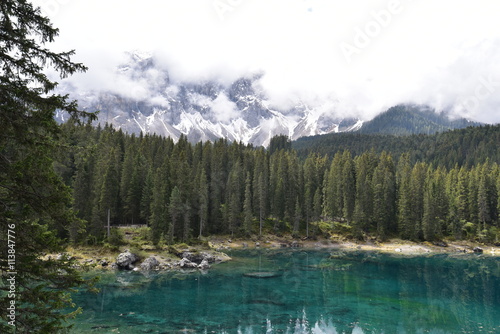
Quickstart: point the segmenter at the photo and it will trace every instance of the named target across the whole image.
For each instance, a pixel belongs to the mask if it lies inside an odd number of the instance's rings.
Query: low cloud
[[[58,50],[77,49],[75,60],[85,63],[90,69],[87,73],[73,76],[70,81],[82,89],[105,89],[132,96],[144,96],[152,101],[163,103],[157,94],[150,93],[163,79],[164,70],[168,70],[172,82],[215,79],[226,85],[242,76],[263,73],[259,85],[268,96],[271,103],[285,108],[300,101],[309,102],[330,97],[339,102],[335,112],[370,118],[393,105],[406,102],[427,103],[439,109],[449,109],[460,115],[487,122],[500,122],[498,86],[500,70],[497,60],[500,56],[500,31],[496,29],[500,4],[494,0],[479,0],[474,2],[389,0],[364,1],[288,0],[217,1],[205,0],[179,1],[170,0],[160,1],[36,0],[35,4],[41,5],[62,33],[53,47]],[[129,82],[118,75],[116,69],[127,60],[124,52],[138,49],[151,52],[159,62],[160,69],[148,71],[145,77]],[[230,118],[235,109],[221,96],[219,101],[214,102],[221,120]],[[341,46],[347,44],[355,46],[357,50],[348,62]],[[356,45],[356,38],[366,40]]]

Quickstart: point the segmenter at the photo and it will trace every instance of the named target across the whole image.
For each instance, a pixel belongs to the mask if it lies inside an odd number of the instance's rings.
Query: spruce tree
[[[350,152],[345,151],[342,157],[343,161],[342,176],[340,183],[341,183],[341,195],[343,198],[343,207],[342,209],[343,217],[350,223],[352,219],[354,211],[356,194],[356,184],[355,167]]]
[[[198,215],[200,220],[199,223],[199,238],[203,237],[202,236],[208,220],[209,198],[209,193],[207,176],[204,168],[200,168],[200,171],[198,181],[198,206],[199,204]]]
[[[412,208],[411,211],[410,226],[413,228],[410,232],[410,239],[415,240],[419,240],[423,239],[422,223],[424,207],[424,189],[425,181],[427,173],[427,164],[419,162],[415,164],[412,170],[410,181],[410,188]]]
[[[169,216],[170,220],[169,221],[167,235],[168,235],[167,240],[169,244],[173,244],[176,236],[176,232],[179,224],[180,223],[184,213],[184,205],[182,201],[180,189],[176,186],[172,190],[169,200],[168,208]]]
[[[69,315],[67,309],[72,306],[68,289],[85,283],[68,259],[41,259],[44,252],[55,253],[63,251],[64,244],[49,227],[66,228],[78,220],[71,208],[71,192],[54,172],[53,163],[58,147],[60,128],[54,118],[56,110],[66,111],[75,120],[88,116],[93,120],[94,116],[78,111],[76,103],[63,96],[52,93],[57,83],[50,80],[44,72],[46,66],[52,67],[63,77],[86,70],[84,65],[71,62],[72,52],[53,52],[44,45],[54,41],[59,31],[27,0],[1,0],[0,5],[0,129],[0,213],[0,268],[3,280],[15,278],[15,296],[6,293],[10,285],[2,284],[0,302],[1,314],[0,333],[54,333],[63,331],[68,325],[66,321]],[[15,319],[7,317],[7,308],[11,306],[15,302]]]
[[[373,218],[377,225],[377,234],[382,240],[386,238],[391,231],[395,230],[393,224],[396,214],[396,209],[395,205],[396,201],[396,187],[394,167],[391,156],[383,152],[380,157],[380,161],[374,171],[372,184],[374,201],[373,208]]]
[[[148,165],[145,175],[144,185],[142,191],[140,206],[140,216],[141,220],[147,224],[149,224],[149,220],[151,213],[151,207],[153,187],[153,173],[152,168]]]
[[[255,154],[255,164],[253,174],[253,207],[255,216],[257,216],[259,220],[259,235],[261,235],[262,231],[263,222],[267,215],[269,203],[268,199],[269,185],[269,173],[268,154],[262,149],[258,149]]]
[[[478,195],[477,199],[478,213],[478,219],[480,224],[479,229],[486,230],[486,224],[491,221],[491,216],[489,202],[489,189],[488,179],[489,175],[486,174],[486,171],[483,171],[479,178]]]
[[[224,228],[228,230],[232,234],[241,226],[242,210],[242,198],[244,194],[242,192],[242,188],[244,191],[244,180],[242,180],[242,168],[240,160],[238,159],[231,170],[227,181],[226,190],[225,208],[227,211],[225,226]]]
[[[411,189],[411,178],[412,170],[409,159],[409,154],[403,154],[399,160],[397,171],[398,191],[397,207],[398,209],[397,213],[398,221],[398,229],[400,236],[404,239],[408,239],[413,238],[416,228],[413,224],[416,222],[412,219],[413,215],[412,211],[413,207]]]
[[[151,237],[153,244],[157,245],[163,235],[166,239],[167,223],[167,196],[169,189],[167,181],[167,170],[166,165],[157,169],[154,174],[151,194],[152,198],[150,208],[149,225],[151,229]]]
[[[342,157],[342,153],[336,153],[333,159],[326,178],[324,188],[324,202],[323,207],[324,215],[333,219],[339,219],[342,215],[343,202],[342,187],[342,172],[343,166]]]
[[[363,231],[368,229],[370,222],[373,217],[373,195],[372,180],[373,174],[377,161],[375,154],[373,152],[369,152],[363,154],[357,158],[355,162],[356,166],[356,198],[355,207],[353,215],[353,223],[357,237],[361,239]]]
[[[244,214],[243,231],[245,235],[250,235],[252,228],[253,217],[252,202],[252,191],[251,186],[252,182],[250,172],[247,172],[247,176],[245,182],[245,188],[243,208]]]

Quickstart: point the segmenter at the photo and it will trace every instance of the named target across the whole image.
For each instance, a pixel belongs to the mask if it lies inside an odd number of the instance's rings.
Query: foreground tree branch
[[[62,78],[87,70],[85,66],[70,61],[74,51],[55,53],[44,46],[58,36],[58,30],[52,26],[48,18],[41,15],[40,10],[25,0],[1,0],[0,5],[0,154],[0,242],[1,255],[0,264],[2,279],[0,287],[1,333],[54,333],[66,331],[69,327],[66,321],[75,312],[65,310],[75,308],[69,295],[70,289],[81,286],[87,283],[74,268],[71,260],[42,259],[43,253],[63,251],[64,244],[53,231],[54,226],[65,228],[78,220],[71,208],[72,201],[70,192],[53,170],[53,158],[59,148],[60,129],[54,118],[55,110],[65,110],[77,122],[95,119],[95,114],[79,111],[76,103],[67,97],[51,93],[58,84],[46,76],[44,69],[49,66],[55,69]]]

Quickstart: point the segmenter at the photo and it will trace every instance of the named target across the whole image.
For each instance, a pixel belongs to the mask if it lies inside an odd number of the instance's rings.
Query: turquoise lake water
[[[230,251],[232,261],[216,265],[206,272],[164,272],[145,274],[134,272],[103,273],[99,294],[81,293],[74,295],[74,301],[85,310],[77,317],[74,333],[295,333],[500,333],[500,258],[474,255],[440,255],[407,257],[368,252],[337,250],[263,250]],[[270,277],[260,278],[244,276],[257,272]]]

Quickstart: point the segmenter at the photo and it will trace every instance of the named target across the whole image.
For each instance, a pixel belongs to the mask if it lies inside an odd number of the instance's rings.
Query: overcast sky
[[[406,102],[427,103],[439,109],[452,108],[456,114],[489,123],[500,123],[500,1],[495,0],[263,0],[33,0],[61,31],[53,49],[58,50],[76,49],[77,54],[72,60],[82,62],[91,69],[86,74],[74,76],[72,80],[82,87],[108,87],[117,66],[124,61],[124,51],[140,50],[152,52],[169,71],[174,80],[205,79],[216,78],[227,83],[244,74],[263,73],[261,83],[274,103],[283,105],[301,99],[307,101],[326,98],[338,99],[346,112],[371,117],[393,105]]]

